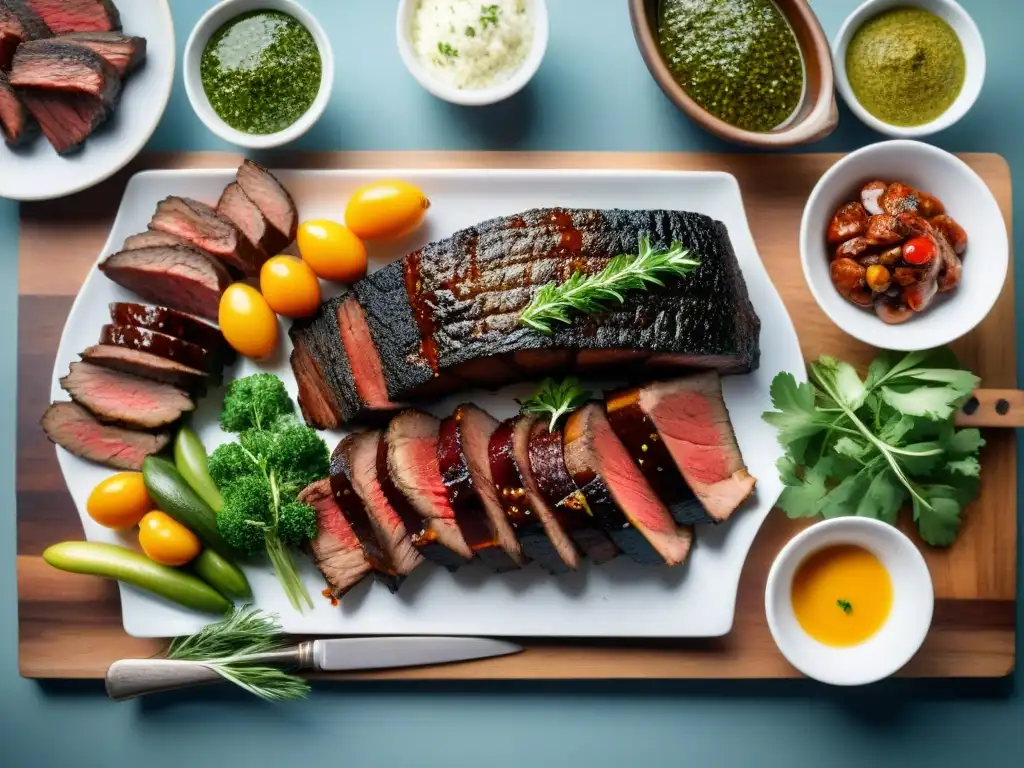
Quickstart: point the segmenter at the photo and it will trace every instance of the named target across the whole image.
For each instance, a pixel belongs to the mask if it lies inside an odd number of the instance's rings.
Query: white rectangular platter
[[[623,559],[556,578],[533,566],[497,576],[476,565],[452,573],[426,563],[408,578],[396,596],[367,578],[334,606],[319,594],[325,585],[312,563],[298,554],[303,578],[317,605],[302,615],[292,609],[268,567],[247,567],[256,606],[277,613],[286,631],[297,634],[434,634],[557,637],[695,637],[724,635],[732,628],[739,577],[751,542],[782,489],[775,464],[781,453],[772,430],[760,418],[770,408],[769,385],[776,373],[787,370],[802,379],[803,363],[794,327],[755,249],[736,179],[725,173],[602,171],[274,171],[295,197],[302,219],[341,219],[348,195],[360,185],[385,177],[402,178],[421,186],[432,202],[427,225],[403,242],[371,250],[371,271],[428,242],[490,218],[542,207],[615,208],[688,210],[705,214],[725,223],[761,323],[761,365],[754,373],[724,379],[725,397],[748,469],[758,480],[756,495],[728,523],[700,528],[690,560],[680,568],[638,566]],[[169,195],[188,196],[214,204],[235,170],[148,171],[131,178],[102,258],[118,249],[126,237],[144,230],[158,202]],[[95,343],[108,317],[108,302],[136,299],[93,269],[74,304],[55,361],[52,398],[66,399],[57,382],[80,351]],[[125,631],[138,637],[165,637],[192,633],[209,620],[122,584],[121,591]],[[131,541],[94,523],[83,511],[89,491],[110,472],[57,449],[60,463],[89,540],[134,545]],[[526,383],[494,392],[468,391],[422,406],[442,417],[459,402],[473,401],[501,420],[516,413],[516,400],[534,388]],[[226,375],[237,378],[262,370],[281,375],[293,397],[297,389],[288,362],[287,321],[281,320],[281,354],[265,363],[242,362]],[[227,438],[215,423],[222,391],[213,391],[204,398],[192,422],[210,451]],[[331,450],[344,433],[323,433]],[[591,388],[599,394],[602,381]]]

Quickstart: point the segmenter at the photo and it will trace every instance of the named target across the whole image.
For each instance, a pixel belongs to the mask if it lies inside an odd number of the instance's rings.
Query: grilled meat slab
[[[170,440],[170,434],[141,432],[101,423],[82,406],[72,402],[56,402],[49,407],[41,418],[41,426],[49,439],[79,457],[116,469],[141,471],[143,460],[148,456],[157,454],[167,446]]]
[[[109,324],[102,327],[99,344],[117,346],[152,353],[188,367],[201,370],[214,376],[220,376],[221,364],[210,351],[193,343],[149,329],[132,326],[120,326]]]
[[[224,190],[217,206],[217,212],[230,221],[241,231],[256,250],[263,254],[264,258],[275,256],[289,244],[281,234],[270,223],[260,209],[246,194],[239,184],[236,182],[231,184]]]
[[[26,143],[38,135],[38,123],[12,88],[6,75],[0,66],[0,133],[7,144],[11,146],[19,146]],[[3,44],[0,38],[0,47]]]
[[[195,404],[186,393],[168,384],[160,383],[86,362],[72,362],[68,374],[60,380],[61,386],[74,401],[85,407],[103,423],[113,423],[136,429],[153,430],[168,426],[180,420],[183,414],[195,410]]]
[[[109,305],[110,316],[114,325],[145,328],[163,333],[203,347],[222,360],[233,358],[233,352],[219,329],[192,316],[167,307],[153,306],[127,302],[116,302]]]
[[[143,63],[146,57],[147,39],[123,34],[117,31],[92,31],[90,32],[79,32],[63,35],[60,39],[74,42],[91,50],[100,56],[115,69],[122,79],[131,71]]]
[[[286,245],[292,243],[296,237],[299,219],[297,208],[290,194],[271,172],[256,162],[246,159],[237,171],[236,180],[247,196],[257,205],[271,225],[275,228]]]
[[[105,31],[116,31],[122,29],[118,10],[111,0],[23,0],[47,25],[56,34],[76,32]]]
[[[356,535],[334,498],[329,478],[310,485],[298,495],[298,501],[309,504],[317,510],[318,535],[310,542],[310,548],[314,561],[327,582],[334,597],[339,598],[360,582],[372,571]]]
[[[52,33],[42,20],[30,9],[25,0],[0,0],[0,72],[9,70],[16,50],[23,42],[50,37]]]
[[[160,202],[148,228],[175,235],[220,259],[223,263],[247,276],[256,276],[267,255],[258,251],[232,222],[204,203],[188,198],[172,196]]]
[[[94,345],[81,353],[82,359],[89,363],[154,381],[168,384],[194,394],[203,392],[206,388],[209,376],[202,371],[164,358],[150,352],[110,345]]]
[[[109,112],[101,100],[88,94],[59,91],[42,88],[18,88],[17,94],[37,122],[42,132],[59,155],[70,155],[80,150],[84,143],[106,120]]]
[[[118,73],[103,57],[81,44],[62,38],[51,38],[29,41],[21,44],[16,51],[11,65],[10,82],[15,89],[27,88],[83,94],[99,100],[105,107],[110,108],[115,104],[120,93],[121,79]]]

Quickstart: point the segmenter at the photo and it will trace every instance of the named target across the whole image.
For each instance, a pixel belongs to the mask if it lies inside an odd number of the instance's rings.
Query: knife
[[[523,650],[521,646],[508,642],[470,637],[425,637],[403,636],[329,639],[305,641],[284,650],[239,657],[239,663],[279,666],[294,670],[349,671],[422,666],[488,658],[514,654]],[[223,681],[218,673],[201,662],[160,659],[128,659],[114,662],[106,673],[106,689],[109,697],[117,702],[152,693]]]

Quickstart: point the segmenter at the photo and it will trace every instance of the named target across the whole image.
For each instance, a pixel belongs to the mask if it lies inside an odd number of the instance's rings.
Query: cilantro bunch
[[[952,422],[958,409],[978,385],[979,378],[962,368],[950,350],[938,349],[911,353],[883,352],[871,363],[865,381],[850,364],[824,355],[809,366],[810,382],[799,385],[790,373],[779,373],[771,383],[773,410],[762,417],[778,429],[778,438],[787,453],[777,464],[785,487],[777,505],[790,517],[835,517],[853,515],[869,517],[895,524],[899,512],[909,500],[922,540],[934,546],[948,546],[954,541],[961,524],[963,508],[977,496],[980,476],[979,452],[985,443],[977,429],[956,430]]]

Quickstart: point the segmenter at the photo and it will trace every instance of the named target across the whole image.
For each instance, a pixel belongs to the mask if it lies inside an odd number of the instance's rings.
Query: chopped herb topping
[[[444,56],[448,58],[455,58],[459,56],[459,51],[446,42],[442,42],[438,43],[438,51]]]
[[[476,31],[474,27],[470,26],[466,28],[465,33],[466,36],[471,38],[476,36]]]
[[[837,601],[837,605],[844,613],[848,615],[852,613],[852,605],[848,600],[839,599]]]
[[[485,28],[489,25],[497,26],[499,22],[500,7],[494,3],[489,5],[481,6],[481,18],[480,16],[481,25]]]

